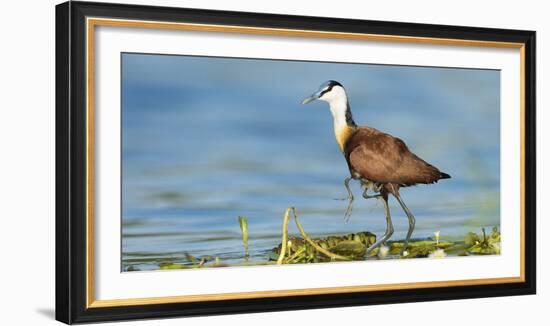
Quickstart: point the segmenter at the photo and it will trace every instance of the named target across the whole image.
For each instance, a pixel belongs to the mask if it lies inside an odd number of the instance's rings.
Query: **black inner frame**
[[[515,30],[343,19],[175,8],[71,1],[56,5],[56,319],[68,324],[77,323],[150,318],[257,312],[410,302],[532,294],[536,293],[536,231],[535,218],[536,206],[535,117],[535,32]],[[230,300],[92,308],[86,308],[86,104],[86,17],[106,17],[111,18],[211,24],[360,33],[524,43],[525,47],[525,234],[525,282],[381,291]]]

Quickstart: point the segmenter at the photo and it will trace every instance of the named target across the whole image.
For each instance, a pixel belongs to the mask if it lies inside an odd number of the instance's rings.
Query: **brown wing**
[[[407,186],[419,183],[432,183],[442,178],[448,177],[448,175],[442,173],[435,167],[429,164],[411,152],[403,141],[386,133],[383,133],[373,128],[362,127],[357,130],[347,143],[345,152],[350,171],[358,173],[362,177],[374,182],[381,183],[394,183]]]

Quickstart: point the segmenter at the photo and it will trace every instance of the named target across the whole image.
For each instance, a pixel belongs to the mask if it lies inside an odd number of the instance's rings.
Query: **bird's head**
[[[333,80],[329,80],[321,85],[317,91],[308,97],[303,100],[302,104],[306,104],[311,102],[315,100],[319,100],[327,102],[330,104],[336,101],[347,101],[346,93],[344,87],[338,82]]]

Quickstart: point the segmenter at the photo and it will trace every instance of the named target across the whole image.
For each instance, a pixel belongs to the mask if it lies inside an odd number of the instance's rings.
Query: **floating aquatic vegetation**
[[[442,249],[436,249],[428,255],[428,258],[445,258],[447,256],[444,250]]]
[[[365,233],[350,234],[344,239],[338,237],[332,236],[325,239],[311,239],[304,230],[300,223],[294,206],[286,209],[283,221],[282,236],[282,240],[280,245],[273,249],[273,254],[278,255],[277,264],[300,263],[306,263],[341,260],[339,261],[352,260],[364,256],[366,251],[365,246],[373,243],[376,239],[375,234]],[[295,237],[288,239],[288,223],[290,216],[292,212],[295,223],[303,238]]]
[[[173,263],[167,262],[165,263],[161,263],[159,264],[159,268],[160,270],[164,270],[181,269],[186,268],[188,267],[178,263]]]
[[[128,272],[136,271],[140,271],[140,269],[132,265],[131,265],[127,267],[125,271]]]
[[[376,239],[375,235],[369,232],[361,232],[339,236],[331,236],[324,238],[313,238],[310,242],[299,237],[291,237],[286,248],[283,249],[282,243],[277,247],[272,250],[272,258],[276,257],[280,258],[282,252],[286,252],[282,256],[281,263],[285,264],[290,263],[302,263],[323,262],[335,260],[364,260],[366,253],[366,248],[374,243]],[[332,253],[332,256],[326,252]],[[319,248],[323,249],[322,252]]]
[[[230,265],[225,264],[220,261],[219,257],[215,257],[207,255],[208,256],[203,256],[199,258],[189,254],[190,253],[184,253],[186,259],[189,264],[185,264],[173,262],[163,262],[159,264],[159,269],[164,270],[190,269],[194,268],[213,267],[224,267]]]
[[[499,231],[497,227],[493,227],[492,232],[490,236],[486,236],[485,228],[482,228],[482,237],[480,237],[476,234],[471,232],[467,234],[465,241],[468,245],[472,245],[468,248],[467,252],[471,254],[484,255],[489,255],[500,254],[500,244],[501,236]]]
[[[388,255],[390,248],[384,245],[381,245],[378,252],[378,257],[382,259],[383,259]]]
[[[487,236],[483,227],[481,235],[474,232],[468,232],[465,236],[463,241],[447,241],[441,240],[440,231],[436,231],[433,238],[412,240],[408,244],[406,250],[403,250],[404,241],[388,241],[380,247],[373,250],[367,258],[366,254],[367,248],[376,242],[376,235],[367,231],[342,235],[335,235],[317,238],[311,238],[305,231],[300,223],[294,207],[290,207],[285,210],[282,226],[281,242],[268,253],[263,261],[249,261],[248,230],[248,221],[246,217],[239,216],[238,221],[242,236],[244,251],[244,262],[235,265],[242,266],[273,264],[290,264],[375,259],[408,258],[443,258],[449,256],[488,255],[500,254],[500,244],[501,236],[497,227],[493,227],[491,235]],[[229,266],[214,256],[208,256],[196,257],[188,253],[184,253],[186,262],[170,260],[158,263],[158,269],[165,270]],[[289,237],[288,232],[290,218],[293,217],[300,236]],[[140,269],[130,266],[125,270],[130,271]]]
[[[403,253],[402,258],[416,258],[427,257],[433,252],[437,250],[445,250],[454,246],[455,244],[451,242],[444,241],[440,241],[438,236],[435,241],[431,240],[414,240],[409,242],[406,249]],[[401,241],[396,241],[389,243],[389,254],[395,256],[399,256],[402,250],[404,243]]]

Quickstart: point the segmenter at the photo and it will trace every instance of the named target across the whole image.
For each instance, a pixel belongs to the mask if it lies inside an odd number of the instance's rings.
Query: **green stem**
[[[287,208],[284,216],[282,230],[282,240],[280,254],[276,264],[280,265],[282,264],[284,259],[287,247],[288,231],[288,222],[290,210],[290,208]]]
[[[349,258],[335,254],[321,247],[314,242],[305,232],[301,224],[299,223],[295,208],[294,207],[290,207],[287,211],[287,213],[289,209],[291,209],[293,213],[296,225],[305,240],[318,251],[327,256],[333,260],[341,260],[346,261],[350,260]]]
[[[248,242],[248,223],[246,218],[239,215],[238,219],[242,234],[243,246],[244,244],[245,250],[245,258],[247,261],[249,257]]]

